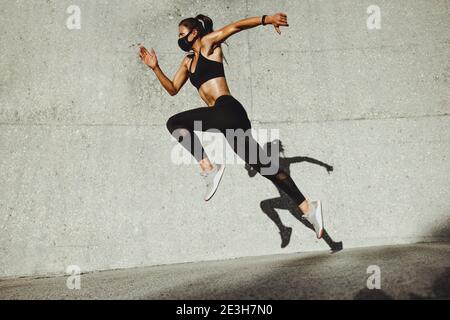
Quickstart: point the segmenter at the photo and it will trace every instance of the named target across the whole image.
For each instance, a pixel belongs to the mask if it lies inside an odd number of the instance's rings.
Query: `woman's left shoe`
[[[284,227],[283,229],[279,231],[282,240],[281,247],[282,248],[284,248],[289,244],[292,232],[292,228],[290,227]]]
[[[342,241],[338,242],[333,242],[331,246],[330,247],[331,251],[334,252],[341,251],[343,249],[343,245]]]
[[[202,172],[200,173],[201,175],[204,179],[206,183],[206,193],[204,199],[205,201],[209,201],[215,193],[221,180],[225,168],[225,164],[216,164],[213,170],[209,172]]]

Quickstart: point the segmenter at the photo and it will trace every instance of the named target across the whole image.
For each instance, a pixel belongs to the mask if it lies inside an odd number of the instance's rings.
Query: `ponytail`
[[[195,19],[198,21],[200,30],[200,35],[201,37],[214,31],[213,28],[213,21],[208,17],[202,14],[200,14],[195,17]]]

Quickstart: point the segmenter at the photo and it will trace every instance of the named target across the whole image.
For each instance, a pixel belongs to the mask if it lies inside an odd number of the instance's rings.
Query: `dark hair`
[[[184,26],[190,30],[191,32],[194,28],[198,31],[199,35],[200,38],[214,31],[213,27],[213,23],[212,19],[207,16],[202,14],[198,14],[196,17],[192,17],[184,19],[179,23],[179,26]],[[228,65],[228,62],[225,57],[225,55],[223,55],[226,62]],[[225,40],[224,42],[228,47],[228,42],[227,44]]]

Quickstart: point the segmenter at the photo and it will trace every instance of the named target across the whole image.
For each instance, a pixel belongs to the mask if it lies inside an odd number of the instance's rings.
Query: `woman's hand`
[[[155,52],[153,47],[149,53],[146,48],[142,46],[140,48],[140,58],[142,59],[143,63],[150,67],[153,71],[158,65],[158,60]]]
[[[277,13],[277,14],[270,16],[269,15],[266,19],[266,21],[268,24],[272,24],[275,28],[276,32],[281,35],[281,33],[280,26],[284,26],[288,27],[289,25],[287,22],[287,15],[283,13]]]

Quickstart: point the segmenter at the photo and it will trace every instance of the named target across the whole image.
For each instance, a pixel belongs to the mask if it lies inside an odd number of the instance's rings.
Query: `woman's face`
[[[180,26],[179,27],[179,39],[185,37],[189,32],[190,31],[186,26],[182,25]],[[197,34],[197,30],[194,29],[193,31],[187,38],[188,41],[192,41],[196,36]]]
[[[193,49],[192,48],[197,38],[197,33],[199,32],[195,29],[194,28],[191,32],[186,26],[181,25],[180,27],[179,25],[179,35],[178,44],[181,49],[186,52],[188,52]]]

